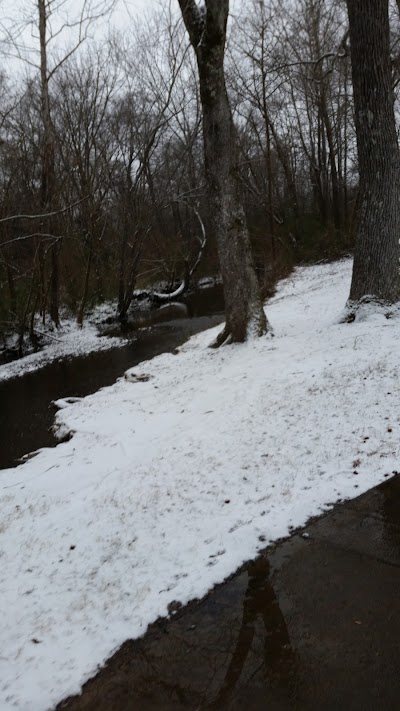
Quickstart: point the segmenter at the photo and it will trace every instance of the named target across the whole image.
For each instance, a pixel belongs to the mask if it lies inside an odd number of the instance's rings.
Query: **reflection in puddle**
[[[293,658],[289,637],[285,622],[272,586],[269,581],[269,564],[266,558],[261,557],[247,567],[248,585],[243,602],[243,614],[242,621],[233,652],[225,677],[224,682],[213,705],[216,709],[226,707],[226,702],[235,695],[235,690],[248,661],[252,666],[251,658],[256,648],[263,644],[264,655],[257,656],[258,667],[262,667],[264,661],[264,672],[271,687],[279,687],[282,683],[289,690],[290,684],[286,685],[286,681],[290,682],[291,670]],[[257,666],[253,672],[258,671]]]
[[[200,604],[194,604],[180,617],[153,625],[143,639],[125,643],[98,676],[87,684],[82,695],[64,703],[60,708],[76,711],[86,709],[101,711],[116,709],[123,711],[140,711],[192,709],[288,709],[293,707],[290,701],[295,685],[296,674],[295,657],[291,647],[287,628],[270,580],[269,561],[261,556],[242,573],[217,590]]]

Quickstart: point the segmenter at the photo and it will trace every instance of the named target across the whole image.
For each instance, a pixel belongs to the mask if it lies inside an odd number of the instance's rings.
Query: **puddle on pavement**
[[[138,330],[137,324],[124,345],[104,352],[96,352],[85,356],[73,357],[52,363],[39,370],[11,380],[0,383],[0,469],[14,466],[20,457],[41,447],[53,446],[57,443],[50,431],[55,416],[51,401],[68,396],[84,396],[94,392],[100,388],[111,384],[129,368],[165,352],[171,352],[194,334],[221,323],[223,319],[221,311],[222,287],[216,286],[209,289],[202,289],[187,296],[188,306],[178,305],[152,312],[149,316],[156,325]]]
[[[85,686],[83,696],[74,698],[60,705],[60,709],[71,711],[162,711],[188,709],[232,709],[239,711],[250,708],[281,709],[291,708],[291,699],[296,689],[296,658],[292,649],[286,625],[270,579],[270,567],[268,559],[262,556],[248,566],[246,570],[218,588],[199,604],[191,603],[182,615],[153,624],[143,639],[126,642],[109,662],[103,671]],[[262,704],[268,696],[268,706]]]
[[[377,514],[381,519],[383,523],[382,532],[382,541],[386,550],[390,550],[392,559],[400,559],[400,476],[396,476],[378,489],[380,497],[380,505],[377,506]]]

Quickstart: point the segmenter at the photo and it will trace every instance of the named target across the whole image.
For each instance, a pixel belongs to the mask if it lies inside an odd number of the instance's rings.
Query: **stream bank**
[[[146,312],[133,312],[132,317],[123,329],[115,323],[103,328],[107,335],[102,338],[119,337],[119,344],[107,350],[99,350],[85,355],[73,356],[52,362],[39,369],[21,376],[0,382],[0,431],[1,435],[0,460],[0,469],[15,466],[21,457],[42,447],[56,446],[57,442],[51,431],[54,415],[53,401],[63,397],[80,397],[88,395],[105,386],[110,385],[129,368],[165,352],[172,352],[194,334],[223,322],[223,302],[222,287],[218,285],[196,291],[186,297],[185,303],[175,304]]]

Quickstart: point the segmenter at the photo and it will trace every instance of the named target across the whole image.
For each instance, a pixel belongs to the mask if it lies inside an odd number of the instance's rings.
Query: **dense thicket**
[[[216,252],[204,189],[201,110],[194,62],[180,17],[164,13],[131,27],[125,36],[114,37],[100,47],[84,45],[51,75],[48,85],[54,163],[51,205],[43,198],[44,131],[43,100],[40,73],[1,78],[0,209],[0,331],[34,332],[34,314],[48,320],[52,300],[71,308],[81,323],[90,304],[110,298],[116,299],[122,317],[129,307],[133,288],[161,280],[173,285],[196,254],[199,225],[194,206],[208,229],[208,246],[200,268],[205,273],[217,271]],[[351,247],[357,211],[357,170],[346,10],[340,0],[292,0],[264,2],[243,3],[242,15],[232,18],[226,64],[228,87],[240,143],[239,175],[259,279],[267,290],[276,273],[295,262],[336,256]],[[397,16],[393,16],[393,82],[396,87]]]

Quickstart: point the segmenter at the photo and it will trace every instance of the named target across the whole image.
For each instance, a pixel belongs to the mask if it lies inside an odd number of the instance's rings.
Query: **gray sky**
[[[29,24],[29,20],[37,17],[37,0],[0,0],[0,20],[2,28],[2,38],[8,33],[15,39],[19,50],[9,49],[4,45],[0,49],[0,62],[11,75],[27,63],[21,64],[15,56],[17,54],[23,55],[30,61],[35,61],[35,51],[39,46],[37,30],[34,23]],[[90,35],[98,39],[106,35],[113,29],[124,30],[129,23],[130,17],[136,17],[156,6],[158,0],[117,0],[117,5],[112,14],[99,20],[91,27]],[[63,3],[62,12],[56,13],[53,23],[53,33],[57,33],[61,23],[78,20],[84,0],[67,0]],[[64,29],[55,42],[51,44],[52,48],[75,44],[78,36],[78,28],[73,29]],[[109,0],[89,0],[93,4],[97,4],[101,1],[105,2]],[[31,49],[31,54],[23,52],[26,47]],[[5,57],[6,53],[13,56]]]
[[[3,28],[3,37],[6,30],[18,36],[19,53],[24,55],[24,48],[29,47],[30,53],[25,52],[24,58],[28,59],[28,64],[15,58],[16,51],[13,49],[8,53],[12,56],[5,57],[5,48],[0,46],[0,67],[4,68],[11,77],[26,69],[29,65],[29,61],[37,64],[38,60],[37,54],[39,46],[37,28],[33,22],[28,26],[29,19],[37,18],[37,0],[0,0],[0,22]],[[117,0],[116,8],[110,16],[97,21],[95,25],[91,27],[90,33],[97,41],[114,29],[119,30],[124,30],[129,26],[130,18],[140,17],[141,14],[149,12],[157,7],[171,1],[173,8],[179,9],[178,0]],[[67,0],[59,0],[62,5],[62,13],[55,13],[53,33],[56,33],[61,23],[78,17],[85,0]],[[76,43],[77,29],[72,30],[64,30],[51,46],[52,52],[56,48],[63,49]],[[240,6],[238,0],[231,0],[231,7],[239,7],[250,0],[242,0]],[[90,3],[95,4],[102,2],[112,2],[112,0],[86,0]]]

